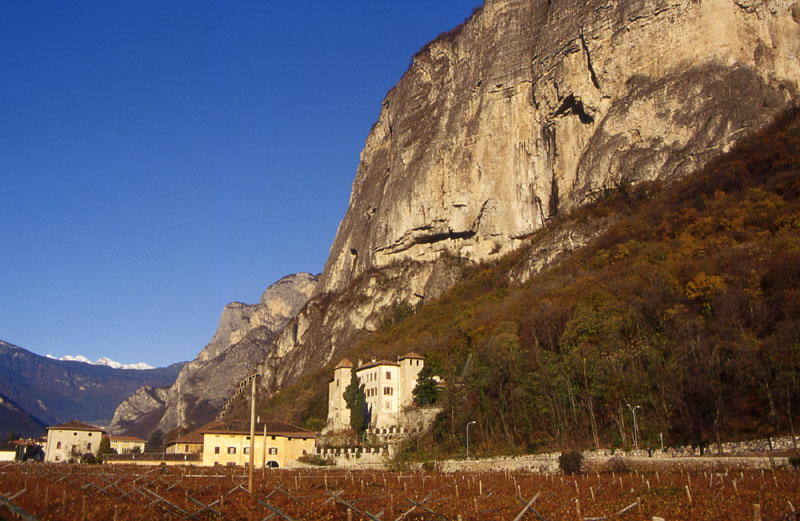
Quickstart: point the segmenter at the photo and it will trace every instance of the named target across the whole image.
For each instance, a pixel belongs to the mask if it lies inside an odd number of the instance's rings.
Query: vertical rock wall
[[[695,169],[750,130],[757,129],[797,98],[800,73],[800,4],[792,0],[490,0],[462,26],[444,34],[422,49],[398,84],[387,95],[362,153],[350,200],[313,299],[283,331],[260,364],[266,390],[272,392],[338,357],[377,325],[381,316],[400,302],[436,297],[459,277],[452,257],[481,261],[513,249],[555,215],[581,205],[602,190],[623,183],[679,177]]]

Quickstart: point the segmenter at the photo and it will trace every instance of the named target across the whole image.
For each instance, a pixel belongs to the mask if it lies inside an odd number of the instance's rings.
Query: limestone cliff
[[[489,0],[462,26],[440,36],[416,54],[408,71],[387,95],[362,153],[347,212],[341,224],[313,300],[284,330],[261,364],[266,391],[274,391],[309,370],[323,366],[376,326],[382,313],[399,302],[434,297],[458,277],[452,259],[484,260],[513,249],[555,215],[583,204],[605,188],[656,178],[667,180],[686,174],[732,144],[740,135],[761,126],[797,98],[800,73],[800,4],[790,0]],[[555,237],[547,258],[556,258],[561,248],[577,247],[588,239],[583,234],[577,242],[568,237]],[[515,279],[527,280],[527,273],[516,273]],[[531,271],[543,263],[532,258]]]
[[[143,387],[118,406],[109,429],[110,432],[136,434],[145,436],[156,427],[168,431],[176,427],[186,427],[199,424],[213,419],[233,392],[240,380],[249,374],[286,323],[301,309],[311,295],[317,279],[310,274],[302,273],[282,278],[264,292],[258,304],[250,305],[237,302],[226,305],[221,315],[218,328],[212,339],[196,358],[185,366],[171,387],[158,389]]]

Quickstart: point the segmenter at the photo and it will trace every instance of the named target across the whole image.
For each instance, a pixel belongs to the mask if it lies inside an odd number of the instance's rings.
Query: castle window
[[[216,448],[215,446],[214,453],[216,454],[220,454],[220,448],[218,445]]]
[[[229,454],[235,454],[236,452],[236,447],[228,447],[227,452]]]
[[[87,442],[87,450],[90,451],[91,451],[91,445],[92,445],[90,441],[88,444]]]
[[[386,379],[389,380],[391,379],[391,373],[390,371],[386,371]]]
[[[61,449],[61,445],[62,445],[60,441],[58,442],[57,443],[56,449],[57,447],[57,449]]]
[[[393,388],[391,387],[384,387],[384,395],[393,395]]]
[[[276,455],[277,453],[277,448],[275,447],[270,447],[269,450],[269,454],[272,455]]]

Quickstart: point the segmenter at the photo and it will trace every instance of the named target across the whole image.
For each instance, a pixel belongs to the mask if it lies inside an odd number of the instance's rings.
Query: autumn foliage
[[[589,222],[609,223],[592,243],[518,287],[510,283],[509,273],[519,268],[531,250],[525,248],[491,264],[472,267],[464,262],[464,280],[437,301],[370,337],[347,356],[392,356],[410,351],[424,353],[448,385],[438,402],[444,408],[424,443],[416,444],[437,457],[463,452],[465,423],[476,420],[470,441],[476,452],[498,453],[632,446],[634,434],[629,404],[642,406],[638,416],[640,446],[660,447],[660,434],[667,445],[690,443],[705,448],[730,438],[762,437],[794,432],[800,385],[800,111],[783,114],[770,128],[747,138],[692,176],[662,187],[656,183],[618,186],[605,192],[596,202],[556,221],[550,227],[567,227]],[[288,389],[315,407],[292,404],[301,421],[310,414],[324,417],[325,386]]]

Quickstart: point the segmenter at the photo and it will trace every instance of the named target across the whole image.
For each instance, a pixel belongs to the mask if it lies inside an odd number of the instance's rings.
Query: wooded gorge
[[[511,285],[508,273],[525,260],[535,242],[491,264],[472,266],[462,260],[464,282],[408,317],[404,312],[347,354],[351,359],[370,356],[389,357],[411,350],[427,355],[427,364],[448,383],[438,403],[443,409],[429,433],[408,447],[422,457],[454,455],[463,450],[464,425],[475,419],[470,442],[475,451],[492,454],[553,449],[632,446],[633,427],[628,405],[639,405],[639,436],[642,447],[660,446],[659,433],[667,444],[690,443],[705,446],[731,438],[795,433],[794,417],[800,388],[800,109],[785,113],[769,128],[748,138],[692,176],[662,187],[654,183],[616,186],[571,215],[556,218],[537,238],[554,228],[595,220],[610,223],[607,230],[584,248],[520,286]],[[261,411],[308,424],[325,417],[329,367],[272,397]]]

